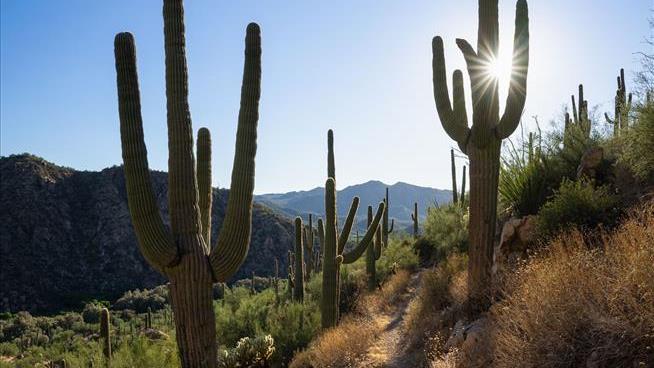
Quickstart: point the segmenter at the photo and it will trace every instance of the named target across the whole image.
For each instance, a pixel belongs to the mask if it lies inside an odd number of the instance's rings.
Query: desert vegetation
[[[403,231],[389,215],[392,201],[388,191],[368,208],[362,236],[351,237],[361,199],[355,195],[345,217],[338,217],[334,131],[327,131],[327,172],[323,194],[324,214],[302,213],[293,220],[293,247],[270,258],[272,272],[232,281],[247,256],[251,239],[261,75],[261,28],[254,22],[246,27],[243,77],[230,191],[220,233],[212,242],[212,143],[209,129],[199,128],[195,145],[189,108],[184,11],[182,0],[163,0],[169,152],[167,201],[171,224],[164,223],[153,187],[144,137],[134,35],[117,33],[114,46],[121,139],[127,201],[140,252],[148,265],[165,277],[168,283],[151,289],[129,291],[116,300],[90,300],[82,308],[42,317],[23,312],[0,314],[0,367],[284,367],[574,367],[654,367],[654,105],[645,89],[640,98],[629,90],[623,69],[619,71],[613,109],[600,121],[591,113],[582,84],[570,99],[571,107],[548,129],[525,130],[521,122],[527,94],[530,42],[527,0],[516,0],[512,69],[505,107],[500,109],[499,80],[486,69],[499,55],[498,0],[480,0],[477,47],[462,39],[456,41],[466,61],[473,108],[469,124],[462,70],[453,71],[451,101],[442,38],[432,38],[434,101],[441,127],[459,148],[450,150],[452,202],[429,206],[426,218],[420,218],[418,201],[414,203],[410,226]],[[455,156],[465,159],[459,188]],[[287,269],[281,269],[280,257],[286,257]],[[639,75],[646,83],[649,73]]]

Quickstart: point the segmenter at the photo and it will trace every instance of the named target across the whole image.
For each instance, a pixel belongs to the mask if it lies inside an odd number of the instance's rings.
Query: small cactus
[[[304,294],[304,269],[305,265],[304,260],[304,255],[303,234],[304,230],[302,220],[300,217],[296,217],[295,222],[295,261],[294,270],[293,299],[298,302],[303,302]]]
[[[111,343],[110,320],[110,314],[108,308],[102,308],[100,318],[100,335],[103,341],[103,353],[108,363],[111,359],[112,354],[111,347]]]
[[[458,202],[458,190],[456,180],[456,169],[455,160],[454,149],[450,149],[451,157],[451,166],[452,188],[452,202],[455,204],[459,203]]]
[[[419,229],[418,205],[417,202],[414,202],[414,213],[410,215],[413,222],[413,228],[414,238],[418,239]]]

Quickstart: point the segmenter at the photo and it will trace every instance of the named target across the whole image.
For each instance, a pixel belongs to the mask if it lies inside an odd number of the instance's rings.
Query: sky
[[[473,0],[342,0],[322,1],[186,0],[185,13],[191,113],[194,131],[205,125],[213,132],[213,186],[229,188],[242,77],[245,25],[254,20],[262,26],[262,81],[255,190],[256,194],[310,189],[324,184],[326,177],[326,130],[334,129],[338,188],[375,179],[390,184],[400,181],[438,188],[450,188],[449,148],[457,146],[441,128],[433,100],[431,62],[431,37],[443,36],[448,73],[465,66],[454,39],[465,38],[476,44],[477,2]],[[129,31],[135,34],[145,135],[151,169],[167,170],[167,146],[162,1],[0,0],[0,155],[30,152],[57,164],[83,170],[97,170],[122,163],[112,37],[118,32]],[[543,127],[558,116],[581,82],[590,105],[611,112],[617,73],[624,66],[628,82],[639,67],[637,51],[649,51],[643,41],[650,33],[647,20],[654,5],[653,0],[533,0],[529,2],[531,43],[527,101],[523,118],[526,130],[534,129],[532,116],[537,116]],[[516,0],[500,0],[501,61],[511,55]],[[505,99],[506,83],[501,80],[501,108]],[[471,90],[466,82],[468,105]]]

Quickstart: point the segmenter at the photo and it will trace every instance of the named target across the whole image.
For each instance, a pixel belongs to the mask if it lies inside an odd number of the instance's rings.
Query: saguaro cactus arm
[[[200,215],[202,229],[202,233],[207,251],[207,254],[211,246],[211,218],[212,198],[211,175],[211,139],[209,130],[206,128],[202,128],[198,131],[197,148],[197,170],[198,192]]]
[[[453,78],[455,103],[454,110],[450,102],[449,95],[447,86],[445,61],[443,47],[443,41],[441,37],[437,36],[433,40],[432,44],[433,54],[432,66],[433,70],[433,80],[434,96],[438,114],[442,125],[447,134],[461,146],[465,147],[467,141],[471,130],[468,128],[467,115],[465,111],[465,103],[461,104],[455,102],[462,100],[463,92],[463,79],[460,71],[455,71]]]
[[[254,23],[250,23],[247,28],[245,43],[245,58],[235,153],[229,197],[224,221],[218,239],[216,247],[211,251],[210,259],[216,281],[223,282],[236,272],[244,260],[247,254],[250,242],[256,149],[257,125],[259,115],[258,106],[260,97],[261,67],[261,48],[260,27]]]
[[[355,196],[352,201],[343,229],[339,235],[338,242],[338,251],[337,249],[338,254],[341,254],[347,243],[354,221],[359,204],[360,198]]]
[[[200,233],[200,229],[197,185],[193,149],[193,133],[188,101],[188,77],[185,50],[185,40],[184,11],[182,1],[165,1],[163,9],[164,24],[167,114],[168,131],[169,167],[168,180],[169,184],[168,193],[171,230],[174,237]]]
[[[389,234],[393,232],[394,226],[394,219],[391,219],[391,224],[388,231],[387,230],[387,234]]]
[[[498,124],[495,129],[495,134],[498,139],[503,139],[507,138],[514,132],[518,125],[525,105],[527,88],[527,80],[529,57],[529,30],[528,7],[526,0],[518,0],[516,7],[515,29],[514,38],[512,69],[509,89],[504,112]]]
[[[163,224],[152,188],[142,125],[141,107],[136,60],[136,51],[133,35],[126,32],[117,34],[115,38],[115,55],[122,152],[125,174],[128,202],[134,228],[141,252],[152,267],[161,272],[167,267],[175,265],[179,260],[178,251],[172,237]]]
[[[349,252],[343,253],[343,263],[348,264],[352,263],[358,259],[363,253],[370,244],[374,236],[384,212],[384,202],[380,202],[377,211],[373,220],[371,226],[369,226],[363,238],[357,246]]]

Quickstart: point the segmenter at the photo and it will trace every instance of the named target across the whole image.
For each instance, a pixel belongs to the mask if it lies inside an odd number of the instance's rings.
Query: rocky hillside
[[[346,216],[353,197],[358,195],[361,200],[360,209],[357,213],[359,222],[364,222],[367,215],[365,208],[369,205],[376,205],[385,196],[385,189],[389,188],[390,204],[389,216],[403,226],[411,224],[414,202],[418,203],[420,219],[426,217],[426,208],[436,203],[441,204],[449,203],[452,198],[451,191],[417,186],[401,182],[389,186],[379,181],[370,181],[365,183],[347,187],[338,191],[338,210],[339,216]],[[324,211],[324,188],[319,187],[308,191],[298,191],[280,194],[265,194],[256,196],[257,200],[271,207],[290,215],[304,215],[311,213],[321,216]]]
[[[23,154],[0,158],[0,286],[0,311],[28,310],[34,312],[50,312],[79,306],[81,302],[92,299],[113,300],[127,290],[152,287],[165,282],[164,278],[149,267],[138,250],[127,204],[124,173],[121,167],[113,167],[97,172],[78,171],[68,168],[60,167],[32,155]],[[291,222],[265,206],[255,203],[252,238],[249,255],[234,280],[249,276],[252,270],[258,275],[272,274],[274,256],[279,258],[284,265],[287,251],[292,246],[293,230]],[[152,172],[152,180],[164,221],[168,221],[167,210],[167,178],[165,172]],[[214,189],[213,228],[214,234],[220,230],[229,191]]]

